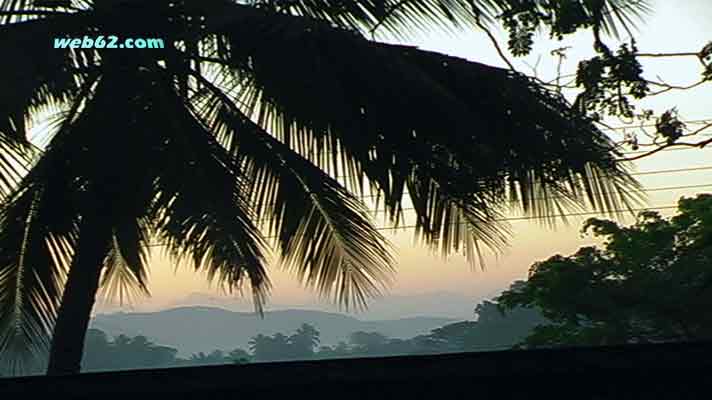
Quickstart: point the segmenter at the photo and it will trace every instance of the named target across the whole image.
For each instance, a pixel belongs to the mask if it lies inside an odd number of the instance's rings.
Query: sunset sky
[[[594,243],[592,237],[582,237],[579,232],[581,223],[586,217],[571,217],[569,228],[563,225],[556,230],[541,227],[534,221],[511,221],[514,236],[506,253],[498,257],[488,255],[485,271],[472,270],[463,256],[453,256],[447,261],[412,242],[412,231],[385,232],[396,246],[396,258],[399,262],[397,278],[389,293],[402,295],[446,291],[471,296],[475,300],[490,296],[507,287],[513,280],[525,278],[530,265],[557,253],[570,254],[583,245]],[[712,3],[706,0],[665,1],[653,1],[654,11],[637,35],[639,51],[645,53],[698,52],[712,37]],[[126,309],[143,310],[163,308],[179,302],[192,292],[220,294],[205,282],[204,276],[194,273],[186,266],[178,268],[156,251],[151,263],[150,278],[151,298],[139,299]],[[646,174],[637,176],[647,189],[664,189],[649,192],[648,207],[673,206],[680,197],[712,191],[712,169],[692,171]],[[560,42],[548,40],[545,34],[539,37],[533,54],[523,59],[513,59],[518,70],[530,74],[531,70],[525,63],[534,66],[541,55],[537,73],[542,80],[553,80],[556,75],[556,59],[550,55],[551,50],[571,45],[562,67],[565,74],[574,72],[579,59],[592,56],[590,32],[584,32]],[[493,65],[504,66],[486,36],[478,31],[452,36],[434,34],[409,43],[420,47]],[[682,119],[692,121],[712,118],[712,83],[689,91],[668,93],[645,101],[643,106],[660,112],[677,105]],[[678,57],[670,59],[646,58],[644,65],[648,79],[661,79],[671,84],[683,85],[693,83],[700,77],[701,64],[693,57]],[[660,153],[635,163],[637,172],[646,172],[686,168],[712,167],[712,149],[697,150],[693,149]],[[270,270],[273,287],[272,303],[295,306],[314,304],[316,295],[300,287],[295,277],[275,267]],[[102,303],[97,306],[98,312],[115,309],[114,305]],[[710,187],[667,190],[671,187],[706,185]],[[506,39],[500,31],[498,35],[502,47],[506,47]],[[610,132],[614,138],[620,138],[622,131]],[[610,125],[621,126],[622,121],[609,121]],[[612,39],[608,39],[612,47],[618,47]],[[701,125],[689,124],[692,129]],[[377,226],[383,226],[378,219]]]

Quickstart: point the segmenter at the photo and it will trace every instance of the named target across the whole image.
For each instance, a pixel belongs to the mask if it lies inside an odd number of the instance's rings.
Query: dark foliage
[[[712,295],[712,194],[680,199],[678,215],[668,219],[663,218],[656,212],[641,212],[637,223],[629,227],[620,226],[611,220],[591,219],[583,227],[606,240],[603,247],[584,247],[571,256],[558,255],[533,265],[527,282],[504,293],[499,299],[504,308],[527,306],[539,307],[550,323],[539,326],[523,343],[529,346],[552,345],[595,345],[673,341],[712,340],[712,322],[707,311]]]

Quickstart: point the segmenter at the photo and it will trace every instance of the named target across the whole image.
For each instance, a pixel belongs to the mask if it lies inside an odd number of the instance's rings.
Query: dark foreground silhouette
[[[250,398],[365,399],[425,398],[430,399],[474,398],[483,399],[527,399],[550,398],[589,399],[708,399],[712,383],[707,377],[712,366],[712,342],[689,343],[651,344],[587,348],[467,353],[440,355],[288,362],[97,373],[58,377],[35,376],[0,380],[0,393],[5,398],[34,398],[38,396],[50,396],[52,400],[69,399],[216,399]]]

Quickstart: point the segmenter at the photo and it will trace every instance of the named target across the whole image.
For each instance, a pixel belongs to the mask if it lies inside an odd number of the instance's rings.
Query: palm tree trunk
[[[93,223],[85,221],[91,217],[87,217],[81,226],[79,244],[68,274],[53,334],[50,350],[47,375],[62,375],[79,373],[85,338],[90,318],[91,311],[94,305],[99,285],[101,273],[110,242],[111,230],[109,224],[102,223],[100,218],[93,218]]]

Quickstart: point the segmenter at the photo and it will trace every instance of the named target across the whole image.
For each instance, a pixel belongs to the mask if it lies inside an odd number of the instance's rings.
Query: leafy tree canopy
[[[591,232],[605,241],[602,246],[583,247],[571,256],[556,255],[532,266],[526,283],[503,293],[499,298],[500,304],[504,309],[523,306],[536,306],[551,323],[537,327],[525,342],[530,345],[593,345],[617,343],[712,339],[712,319],[707,311],[712,297],[712,194],[703,194],[693,198],[683,198],[678,202],[679,213],[671,218],[664,218],[657,212],[642,212],[633,226],[625,227],[605,219],[589,219],[583,226],[583,232]]]

